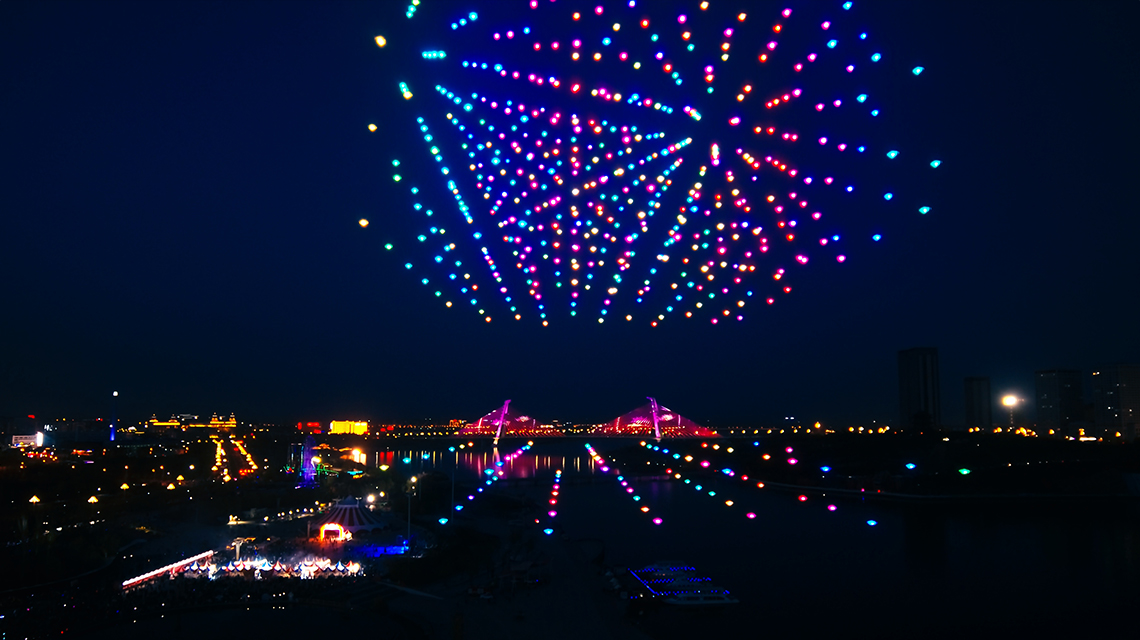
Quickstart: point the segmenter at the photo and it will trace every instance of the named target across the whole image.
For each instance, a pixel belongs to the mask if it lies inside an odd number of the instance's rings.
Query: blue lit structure
[[[317,485],[316,478],[316,467],[313,461],[313,452],[315,445],[314,438],[310,435],[306,437],[302,456],[301,479],[299,487],[314,487]]]
[[[649,596],[662,599],[666,603],[678,605],[702,605],[735,604],[740,601],[730,596],[729,590],[711,584],[712,579],[697,572],[695,566],[658,564],[641,569],[628,569],[629,573],[642,585]]]

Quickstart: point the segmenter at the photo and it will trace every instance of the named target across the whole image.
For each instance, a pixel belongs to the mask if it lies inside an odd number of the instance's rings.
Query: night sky
[[[787,416],[839,425],[897,421],[896,351],[915,346],[939,347],[945,423],[963,422],[962,378],[990,375],[994,391],[1033,396],[1033,370],[1140,361],[1140,289],[1137,107],[1140,101],[1135,2],[861,1],[868,20],[893,51],[926,66],[920,99],[898,122],[941,159],[936,212],[893,228],[884,242],[740,324],[674,323],[660,327],[576,320],[543,329],[536,321],[484,323],[470,310],[446,309],[382,245],[406,240],[401,221],[412,215],[405,191],[390,180],[393,157],[430,159],[414,131],[415,107],[399,99],[397,80],[410,80],[426,98],[432,82],[411,62],[428,43],[424,25],[480,5],[426,0],[411,22],[401,2],[19,2],[0,2],[0,211],[0,415],[108,416],[112,389],[121,392],[119,413],[130,420],[179,413],[236,413],[241,420],[289,422],[353,417],[383,422],[478,417],[506,399],[539,418],[602,422],[642,404],[646,395],[706,425],[777,424]],[[380,33],[391,41],[383,50],[372,39]],[[367,132],[373,121],[391,131]]]

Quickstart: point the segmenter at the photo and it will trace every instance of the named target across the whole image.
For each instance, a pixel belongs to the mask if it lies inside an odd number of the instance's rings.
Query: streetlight
[[[1010,427],[1014,427],[1014,411],[1017,405],[1021,400],[1014,395],[1010,394],[1002,397],[1002,404],[1009,409],[1010,423]]]
[[[406,494],[408,498],[408,512],[407,516],[408,524],[407,545],[410,551],[411,545],[412,510],[412,497],[414,494],[416,487],[417,477],[413,475],[410,479],[410,485]]]
[[[113,391],[112,396],[112,419],[110,429],[110,437],[109,439],[111,443],[115,443],[115,435],[117,424],[117,403],[115,399],[119,395],[118,391]]]

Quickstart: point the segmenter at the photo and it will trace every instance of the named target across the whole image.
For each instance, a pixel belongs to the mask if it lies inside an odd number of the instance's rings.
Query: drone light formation
[[[802,281],[818,287],[821,276],[872,249],[901,217],[933,211],[913,176],[939,167],[942,161],[902,147],[887,126],[891,107],[878,99],[916,81],[925,68],[894,65],[858,22],[856,2],[804,2],[766,12],[729,11],[728,2],[658,3],[623,1],[519,0],[517,6],[498,1],[446,18],[412,3],[408,18],[437,19],[448,50],[424,49],[397,89],[412,110],[424,146],[401,153],[420,156],[393,181],[406,184],[419,231],[401,263],[447,307],[469,307],[488,323],[495,317],[550,325],[576,318],[605,323],[741,322],[751,312],[781,303]]]

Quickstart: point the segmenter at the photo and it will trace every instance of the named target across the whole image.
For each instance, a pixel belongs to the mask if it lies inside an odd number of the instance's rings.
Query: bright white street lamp
[[[1014,425],[1014,411],[1017,405],[1023,401],[1016,396],[1011,394],[1008,394],[1002,397],[1002,405],[1009,409],[1010,425],[1011,429]]]

